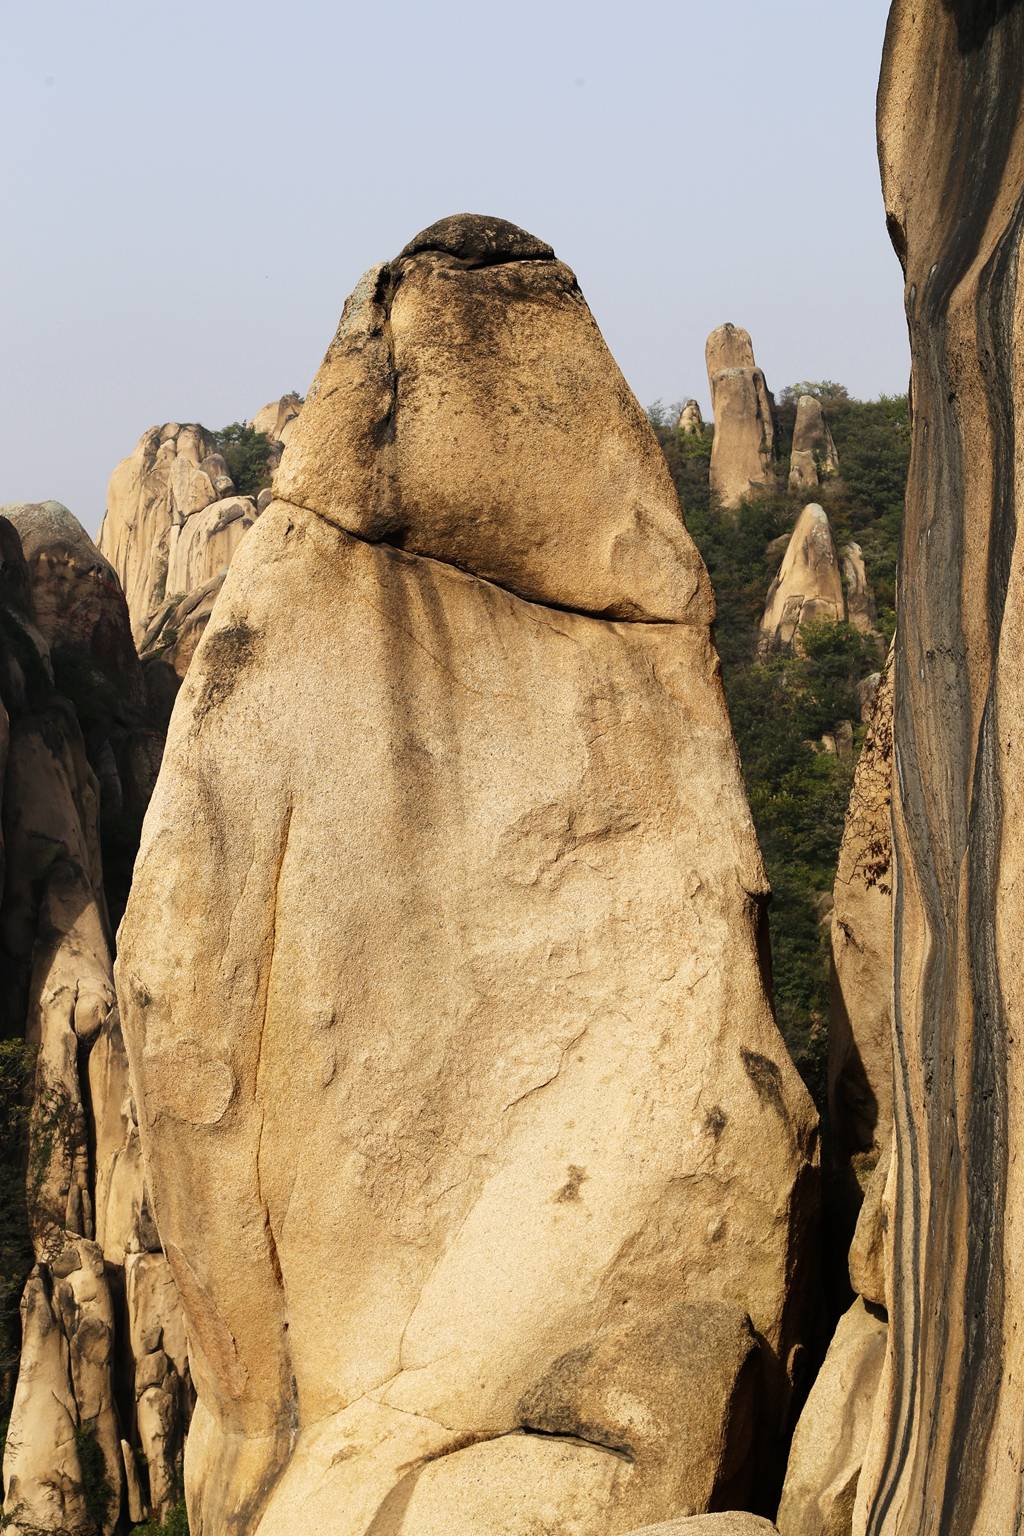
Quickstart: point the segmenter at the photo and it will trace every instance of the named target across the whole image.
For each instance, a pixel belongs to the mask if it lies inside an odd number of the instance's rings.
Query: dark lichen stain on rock
[[[256,650],[257,632],[243,621],[208,635],[202,658],[205,677],[200,698],[195,709],[197,723],[225,701],[232,691],[239,673],[253,662]]]
[[[554,1197],[558,1203],[576,1202],[580,1200],[580,1187],[587,1176],[585,1170],[575,1165],[569,1165],[568,1172],[569,1177],[566,1182]]]
[[[705,1130],[712,1135],[716,1142],[719,1140],[727,1124],[727,1116],[720,1106],[715,1105],[708,1112],[705,1118],[704,1125]]]
[[[774,1109],[784,1121],[788,1118],[786,1112],[782,1089],[781,1073],[776,1063],[761,1055],[743,1048],[741,1054],[743,1064],[761,1103]]]

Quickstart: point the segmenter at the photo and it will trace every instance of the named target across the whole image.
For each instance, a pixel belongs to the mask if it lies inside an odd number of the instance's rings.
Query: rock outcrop
[[[798,492],[816,490],[824,479],[831,478],[839,472],[839,458],[820,402],[815,396],[806,394],[799,397],[794,428],[789,475],[789,489]]]
[[[571,272],[539,241],[504,222],[462,215],[434,226],[359,282],[289,441],[270,504],[237,552],[180,692],[121,937],[118,983],[157,1218],[186,1315],[199,1400],[185,1460],[192,1529],[278,1536],[305,1531],[595,1536],[723,1503],[748,1504],[783,1419],[797,1346],[815,1182],[815,1118],[772,1020],[756,949],[765,884],[709,635],[713,599],[652,432],[606,349]]]
[[[761,626],[761,650],[799,646],[799,631],[808,624],[816,622],[837,622],[845,618],[845,602],[837,554],[828,517],[821,505],[812,503],[805,507],[796,523],[778,573],[769,590]]]
[[[110,903],[102,850],[113,845],[102,829],[111,778],[123,789],[130,778],[132,732],[139,732],[134,768],[149,762],[141,713],[142,681],[123,596],[114,574],[66,508],[47,503],[10,509],[11,519],[0,518],[0,685],[6,766],[2,781],[4,853],[0,922],[4,1038],[23,1037],[31,1090],[25,1181],[24,1260],[35,1259],[22,1299],[22,1349],[4,1456],[5,1529],[23,1533],[114,1530],[128,1482],[122,1444],[139,1444],[131,1418],[122,1422],[117,1402],[117,1370],[131,1354],[122,1300],[127,1253],[160,1255],[146,1200],[131,1090],[112,983]],[[187,1386],[178,1405],[177,1438],[164,1471],[173,1486],[188,1407]],[[146,792],[141,775],[135,783],[140,821]],[[5,1232],[5,1254],[11,1254],[20,1234]],[[136,1508],[145,1506],[135,1477]],[[151,1461],[149,1483],[161,1469]]]
[[[700,406],[698,401],[691,399],[684,404],[677,423],[677,428],[683,435],[703,435],[704,429],[704,422]]]
[[[857,765],[837,866],[831,924],[831,998],[828,1069],[829,1126],[834,1159],[839,1170],[850,1170],[854,1176],[848,1192],[849,1220],[854,1219],[862,1191],[892,1132],[892,893],[891,794],[893,763],[893,681],[891,656],[880,681],[867,734]]]
[[[257,412],[250,423],[254,430],[264,434],[271,442],[286,445],[288,441],[303,404],[302,397],[293,392],[270,402]]]
[[[885,1317],[870,1309],[859,1298],[841,1320],[798,1423],[791,1450],[783,1494],[776,1519],[780,1536],[849,1536],[857,1491],[886,1346],[887,1328]]]
[[[894,1118],[896,1129],[888,1271],[892,1300],[890,1342],[853,1524],[858,1536],[980,1536],[1019,1529],[1024,1519],[1024,1289],[1020,1269],[1024,1166],[1019,1156],[1024,1108],[1024,973],[1019,946],[1024,928],[1022,717],[1024,713],[1024,546],[1020,537],[1021,293],[1019,278],[1024,206],[1024,6],[948,0],[897,0],[890,13],[879,98],[879,142],[888,224],[905,271],[913,369],[912,447],[899,581],[900,610],[895,659],[893,824],[895,856]]]
[[[875,633],[877,613],[874,597],[868,577],[861,547],[852,541],[843,546],[841,553],[841,571],[846,600],[846,613],[848,621],[858,632],[866,635]]]
[[[133,453],[116,467],[110,479],[106,511],[99,537],[99,547],[117,573],[126,595],[135,641],[140,639],[153,613],[166,597],[171,529],[180,529],[189,519],[223,497],[233,495],[234,485],[208,431],[195,424],[169,423],[144,432]]]
[[[132,637],[125,599],[117,575],[72,513],[60,503],[9,505],[0,511],[16,529],[27,565],[29,608],[45,642],[56,690],[72,704],[91,768],[98,780],[103,878],[114,928],[123,911],[142,822],[162,756],[163,736],[150,715],[142,670]]]
[[[714,437],[710,469],[710,487],[724,509],[733,509],[750,495],[775,485],[775,438],[774,405],[761,370],[756,366],[750,335],[744,330],[728,323],[711,332],[706,345],[706,359],[714,420]]]

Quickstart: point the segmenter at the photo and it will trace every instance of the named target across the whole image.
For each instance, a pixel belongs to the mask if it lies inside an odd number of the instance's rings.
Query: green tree
[[[266,434],[257,431],[247,423],[235,422],[211,434],[218,450],[222,453],[237,491],[241,495],[255,496],[271,482],[270,458],[271,444]]]

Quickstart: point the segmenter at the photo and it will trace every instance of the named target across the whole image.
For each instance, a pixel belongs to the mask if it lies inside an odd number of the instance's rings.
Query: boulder
[[[889,1182],[891,1163],[891,1141],[883,1149],[867,1182],[849,1255],[849,1279],[853,1290],[867,1302],[885,1311],[890,1307],[886,1281],[886,1254],[891,1205]]]
[[[772,487],[775,481],[774,450],[775,439],[774,404],[761,370],[756,367],[750,335],[729,322],[711,333],[706,344],[706,359],[714,419],[714,437],[710,469],[710,487],[724,509],[733,509],[751,494]]]
[[[789,477],[789,489],[798,493],[817,489],[822,481],[838,473],[839,459],[820,401],[815,396],[806,394],[799,397],[794,428]]]
[[[680,1513],[680,1501],[762,1474],[777,1451],[799,1339],[816,1184],[816,1119],[772,1019],[757,949],[765,885],[710,637],[712,598],[651,428],[617,372],[570,271],[540,242],[501,221],[461,216],[433,227],[357,287],[283,456],[273,502],[240,546],[183,683],[120,937],[119,996],[156,1216],[185,1313],[198,1403],[185,1459],[192,1526],[273,1536],[309,1531],[593,1536]]]
[[[685,435],[703,435],[704,429],[704,422],[700,406],[698,401],[691,399],[684,404],[677,423],[677,430]]]
[[[877,612],[873,593],[868,579],[862,551],[858,544],[851,542],[843,546],[841,553],[841,571],[846,600],[847,620],[861,634],[874,634]]]
[[[1024,923],[1024,746],[1019,727],[1024,708],[1024,543],[1019,536],[1024,498],[1016,468],[1020,439],[1020,267],[1024,199],[1024,6],[945,0],[896,0],[889,17],[879,96],[878,133],[888,227],[904,268],[913,373],[912,448],[902,540],[895,667],[893,818],[897,905],[893,1027],[895,1156],[889,1280],[894,1288],[889,1350],[858,1497],[857,1536],[942,1530],[972,1536],[1015,1530],[1024,1520],[1024,1291],[1019,1260],[1024,1220],[1024,1166],[1017,1152],[1024,1134],[1024,972],[1019,945]]]
[[[18,1378],[4,1450],[3,1469],[5,1521],[14,1533],[77,1531],[94,1529],[88,1519],[77,1440],[78,1416],[71,1383],[69,1347],[53,1302],[48,1270],[37,1265],[28,1279],[21,1302],[22,1334]]]
[[[780,1536],[849,1536],[858,1483],[886,1347],[887,1326],[884,1318],[875,1314],[859,1298],[841,1320],[799,1420],[792,1444],[783,1492],[776,1520]]]
[[[837,555],[827,514],[820,505],[813,503],[805,507],[795,525],[778,574],[770,586],[761,623],[760,645],[762,650],[799,647],[799,630],[809,623],[841,621],[845,616],[845,605]]]

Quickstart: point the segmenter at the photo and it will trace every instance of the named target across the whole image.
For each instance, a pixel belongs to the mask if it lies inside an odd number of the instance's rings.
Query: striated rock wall
[[[728,323],[711,332],[706,345],[706,359],[714,420],[714,436],[710,469],[710,486],[724,509],[733,509],[752,493],[774,485],[775,422],[773,402],[761,370],[756,366],[750,335],[744,330]]]
[[[1024,1073],[1019,1018],[1024,1007],[1021,871],[1024,555],[1018,533],[1021,512],[1019,419],[1024,398],[1021,241],[1024,219],[1024,6],[947,0],[896,0],[889,18],[878,110],[881,167],[890,232],[904,267],[913,365],[913,441],[902,552],[894,701],[895,975],[895,1162],[889,1250],[890,1343],[854,1525],[859,1536],[980,1536],[1019,1529],[1024,1517],[1023,1375],[1024,1291],[1020,1274],[1024,1196],[1020,1158]]]
[[[709,635],[713,600],[651,430],[608,353],[571,273],[544,244],[503,222],[463,216],[434,226],[357,286],[286,449],[270,506],[238,550],[180,692],[121,937],[118,982],[159,1226],[186,1312],[199,1400],[186,1458],[190,1518],[195,1536],[303,1531],[595,1536],[692,1511],[766,1499],[799,1346],[816,1183],[816,1119],[772,1020],[758,957],[765,885]]]

